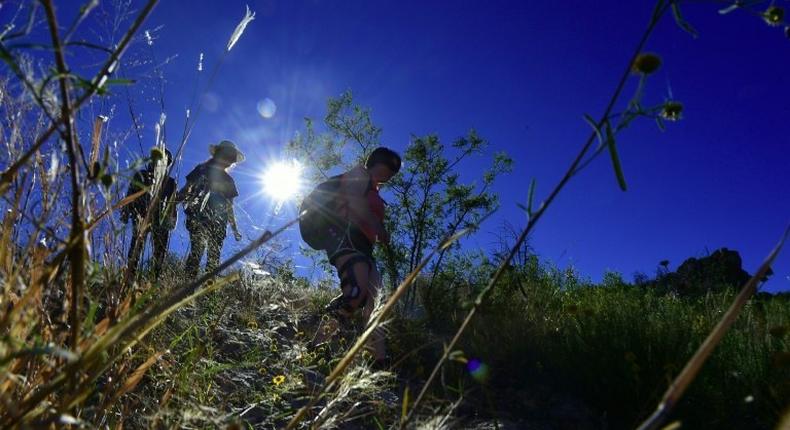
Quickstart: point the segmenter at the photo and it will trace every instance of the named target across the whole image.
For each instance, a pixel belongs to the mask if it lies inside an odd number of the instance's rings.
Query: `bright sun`
[[[302,183],[301,175],[303,168],[296,160],[289,161],[279,161],[269,166],[264,173],[262,179],[265,193],[277,200],[282,202],[294,196],[300,190]]]

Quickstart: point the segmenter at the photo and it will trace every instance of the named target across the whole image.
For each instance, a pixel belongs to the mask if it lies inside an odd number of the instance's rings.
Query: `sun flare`
[[[263,174],[262,180],[265,193],[280,202],[290,199],[298,193],[302,187],[302,173],[303,167],[294,159],[289,161],[280,161],[270,165]]]

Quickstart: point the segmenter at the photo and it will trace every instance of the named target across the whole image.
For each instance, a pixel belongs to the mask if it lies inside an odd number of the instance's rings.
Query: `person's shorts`
[[[347,230],[340,227],[333,227],[329,229],[327,233],[329,237],[328,243],[330,244],[325,251],[326,251],[330,264],[335,265],[335,261],[340,257],[352,253],[358,253],[368,257],[372,260],[373,249],[373,245],[360,229],[354,226],[350,226]]]

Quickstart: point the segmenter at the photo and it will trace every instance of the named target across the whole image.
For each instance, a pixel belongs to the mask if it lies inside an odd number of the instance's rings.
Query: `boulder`
[[[710,291],[718,291],[729,287],[738,288],[745,284],[752,276],[742,268],[742,260],[740,255],[737,251],[726,248],[721,248],[702,258],[688,258],[673,272],[668,272],[658,277],[655,282],[656,287],[681,295],[693,295],[704,294]]]

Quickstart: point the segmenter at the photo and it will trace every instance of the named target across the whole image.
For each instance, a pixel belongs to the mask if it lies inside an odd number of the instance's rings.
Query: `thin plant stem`
[[[70,163],[72,217],[71,224],[71,241],[76,244],[69,253],[69,260],[71,272],[71,287],[72,287],[69,319],[71,327],[70,346],[75,352],[79,346],[80,323],[79,308],[85,276],[86,244],[85,239],[84,224],[81,214],[82,187],[79,181],[79,166],[77,158],[76,135],[74,128],[74,121],[67,77],[68,71],[58,30],[58,26],[53,4],[51,0],[42,0],[45,10],[55,55],[56,65],[59,75],[61,98],[61,120],[65,127],[64,135]]]
[[[400,425],[402,429],[413,416],[439,371],[448,358],[450,353],[471,322],[483,301],[493,289],[506,270],[509,263],[518,251],[524,241],[555,198],[577,171],[577,167],[591,147],[595,141],[596,133],[592,132],[588,139],[560,181],[534,214],[530,214],[529,221],[505,259],[501,263],[485,288],[478,294],[473,305],[449,344],[445,348],[442,356],[434,367],[428,379],[415,399],[411,409]],[[604,123],[609,116],[623,89],[630,73],[632,64],[643,49],[650,35],[666,9],[665,0],[658,0],[646,30],[638,43],[602,116],[599,124]]]

